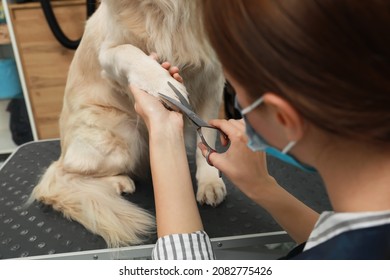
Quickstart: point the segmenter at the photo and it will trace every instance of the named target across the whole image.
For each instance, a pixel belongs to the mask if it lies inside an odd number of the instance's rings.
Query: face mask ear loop
[[[290,141],[287,145],[282,151],[283,154],[287,154],[296,144],[298,142],[294,141]]]
[[[242,108],[241,115],[243,116],[249,113],[250,112],[258,106],[263,102],[263,97],[261,97],[258,99],[250,105],[247,107],[243,109]]]

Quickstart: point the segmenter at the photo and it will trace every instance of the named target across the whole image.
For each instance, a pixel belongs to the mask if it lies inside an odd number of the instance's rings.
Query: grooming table
[[[107,249],[104,240],[100,237],[89,232],[79,223],[65,219],[62,215],[49,207],[36,202],[26,209],[23,205],[42,174],[52,161],[57,160],[60,154],[60,140],[51,140],[28,143],[18,148],[7,160],[0,170],[0,259],[18,258],[22,257],[36,259],[149,259],[156,238],[153,234],[143,245],[111,249]],[[230,258],[229,252],[235,252],[231,258],[242,258],[260,257],[254,253],[245,256],[245,252],[260,250],[266,244],[278,243],[291,241],[288,236],[271,217],[268,213],[251,201],[224,178],[227,188],[228,195],[222,204],[215,208],[208,206],[199,206],[205,229],[211,238],[217,257],[221,259]],[[321,180],[317,175],[304,173],[275,159],[269,158],[268,163],[270,173],[277,179],[280,184],[317,211],[330,210],[330,205]],[[150,176],[135,181],[137,189],[134,194],[124,197],[149,211],[155,212],[151,180]],[[189,158],[193,179],[195,172],[194,159]]]

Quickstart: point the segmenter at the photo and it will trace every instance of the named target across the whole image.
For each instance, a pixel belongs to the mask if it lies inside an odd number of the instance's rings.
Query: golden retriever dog
[[[220,65],[204,33],[197,0],[102,0],[96,12],[87,22],[84,34],[70,67],[60,121],[61,155],[59,159],[51,164],[32,193],[30,202],[37,200],[63,213],[65,217],[79,222],[92,232],[103,237],[109,247],[114,247],[141,243],[145,235],[154,231],[155,218],[146,211],[122,198],[121,192],[131,193],[135,191],[135,183],[127,174],[138,174],[149,161],[147,128],[134,110],[134,100],[129,88],[130,83],[157,97],[160,93],[176,98],[167,83],[169,81],[186,94],[195,110],[203,119],[208,120],[217,117],[224,85],[224,79]],[[198,149],[196,155],[197,172],[196,176],[198,187],[196,196],[199,202],[215,206],[223,200],[226,194],[225,186],[216,169],[208,165]],[[180,68],[180,74],[184,80],[184,85],[175,80],[158,62],[148,55],[153,52],[157,53],[160,61],[168,61]],[[186,143],[195,148],[194,129],[186,127]]]

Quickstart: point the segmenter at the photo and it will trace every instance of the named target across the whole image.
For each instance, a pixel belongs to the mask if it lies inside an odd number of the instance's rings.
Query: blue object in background
[[[22,97],[22,90],[20,82],[16,64],[15,59],[11,58],[7,59],[0,59],[0,99],[7,99],[18,98]]]
[[[5,14],[2,6],[0,6],[0,24],[6,23]]]

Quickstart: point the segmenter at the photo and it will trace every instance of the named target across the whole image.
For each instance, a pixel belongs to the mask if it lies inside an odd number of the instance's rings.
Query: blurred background
[[[23,0],[1,0],[0,9],[0,165],[19,146],[29,141],[59,138],[58,121],[61,109],[68,68],[83,32],[86,19],[92,14],[96,7],[96,0],[43,0],[39,1]]]

